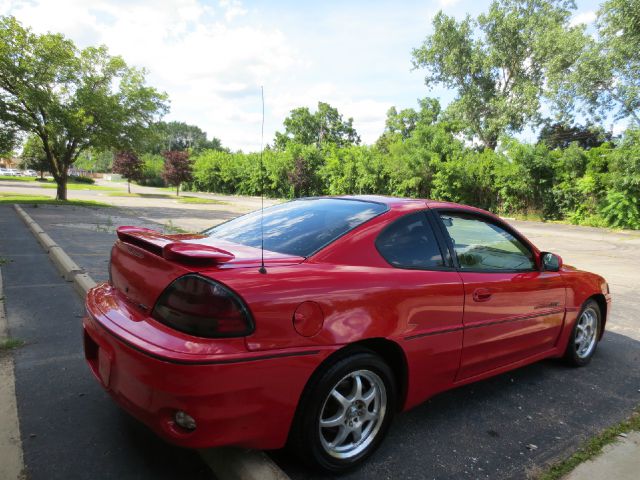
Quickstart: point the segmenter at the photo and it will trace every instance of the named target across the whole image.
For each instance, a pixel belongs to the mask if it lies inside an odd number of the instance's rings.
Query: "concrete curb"
[[[15,204],[14,207],[16,211],[36,238],[39,243],[48,254],[51,260],[58,269],[64,279],[69,282],[74,282],[74,286],[81,295],[85,295],[89,289],[97,284],[85,273],[83,269],[74,262],[64,251],[19,205]]]
[[[289,480],[289,477],[264,453],[260,451],[224,447],[215,449],[199,450],[200,455],[215,473],[218,479],[225,480]]]
[[[11,352],[0,352],[0,418],[2,418],[2,428],[0,428],[0,478],[10,480],[23,478],[24,463],[17,407],[17,401],[15,389],[14,362]],[[4,340],[7,336],[8,330],[7,320],[5,315],[3,293],[2,275],[0,269],[0,340]]]
[[[218,480],[286,480],[290,478],[267,455],[260,451],[231,448],[217,448],[211,449],[199,450],[200,456],[211,469]],[[14,203],[14,208],[42,246],[58,269],[65,280],[72,282],[77,293],[84,298],[89,290],[97,284],[81,267],[77,265],[51,237],[18,205]]]

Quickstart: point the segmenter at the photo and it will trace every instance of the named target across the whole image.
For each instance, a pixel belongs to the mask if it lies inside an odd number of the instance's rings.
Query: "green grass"
[[[24,177],[4,176],[0,176],[0,180],[5,180],[19,182],[31,182],[35,184],[40,188],[47,188],[54,189],[58,187],[54,180],[39,181],[39,177]],[[67,190],[88,190],[111,191],[119,191],[120,189],[112,187],[95,185],[81,182],[68,181],[67,186]]]
[[[17,194],[9,192],[0,192],[0,204],[31,204],[36,205],[40,204],[55,205],[89,206],[92,207],[111,207],[110,205],[100,202],[88,200],[68,200],[64,201],[41,195],[35,195]]]
[[[151,198],[158,198],[167,199],[174,198],[170,195],[164,194],[136,193],[123,192],[118,191],[118,192],[109,193],[108,196],[117,197],[128,197]]]
[[[181,203],[194,204],[210,204],[227,205],[230,203],[222,201],[213,199],[204,198],[196,197],[187,196],[183,197],[178,197],[178,201]]]
[[[630,417],[626,420],[603,431],[580,447],[577,452],[567,459],[554,464],[546,471],[536,476],[536,480],[557,480],[565,476],[580,464],[595,457],[602,451],[603,447],[616,441],[620,433],[625,433],[631,431],[636,431],[640,430],[640,407],[637,407]]]
[[[24,345],[24,341],[14,338],[8,338],[0,340],[0,352],[7,351],[18,348]]]
[[[24,177],[8,176],[0,175],[0,180],[12,181],[21,182],[34,182],[36,179],[36,177]]]

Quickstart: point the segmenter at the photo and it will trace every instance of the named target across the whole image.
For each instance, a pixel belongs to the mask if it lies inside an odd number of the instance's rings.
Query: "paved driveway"
[[[608,233],[601,230],[560,225],[514,222],[517,227],[543,249],[560,253],[567,263],[601,273],[610,280],[615,304],[608,331],[591,365],[583,369],[568,368],[556,361],[546,361],[440,395],[396,419],[387,440],[373,458],[362,468],[344,477],[348,479],[391,478],[490,478],[495,479],[522,478],[529,472],[534,472],[550,460],[562,457],[597,431],[624,418],[640,401],[640,322],[637,317],[638,305],[634,291],[640,284],[640,276],[635,259],[640,250],[640,236]],[[41,207],[26,210],[80,265],[88,267],[98,280],[106,277],[106,261],[115,226],[122,223],[134,223],[140,219],[131,217],[129,209],[95,209],[60,207]],[[91,410],[74,411],[79,433],[89,427],[100,433],[91,436],[96,449],[124,436],[130,442],[133,434],[126,429],[99,426],[110,417],[96,416]],[[284,452],[274,452],[273,457],[292,478],[327,478],[307,470]],[[220,221],[218,213],[208,212],[188,223],[199,229]],[[78,315],[75,311],[60,307],[56,314],[60,317]],[[24,302],[25,335],[29,334],[28,302]],[[120,461],[118,455],[130,456],[130,452],[115,452],[110,460],[116,464]],[[72,377],[64,387],[72,391],[78,390]],[[51,420],[46,416],[31,421],[34,426]],[[18,373],[22,356],[28,353],[29,345],[18,356]],[[17,291],[6,293],[8,306]],[[174,225],[183,227],[181,217],[175,217]],[[28,383],[18,381],[18,389],[24,389]],[[82,361],[78,357],[76,369],[82,370]],[[31,448],[28,439],[24,448]],[[17,255],[13,261],[22,261]],[[66,401],[73,402],[71,394]]]

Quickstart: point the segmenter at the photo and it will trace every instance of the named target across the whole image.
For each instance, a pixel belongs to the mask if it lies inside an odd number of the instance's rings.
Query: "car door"
[[[388,317],[400,318],[399,337],[395,340],[400,342],[407,358],[409,381],[411,391],[407,398],[408,405],[413,405],[438,392],[450,387],[454,381],[459,367],[463,335],[463,314],[464,292],[460,275],[453,266],[449,252],[441,237],[439,227],[428,212],[418,211],[400,217],[385,228],[376,239],[375,246],[381,256],[392,268],[377,269],[379,275],[383,275],[388,291],[383,294],[386,298],[384,302]]]
[[[465,293],[463,323],[464,327],[462,356],[457,381],[485,373],[549,351],[555,346],[564,320],[565,288],[561,275],[557,272],[542,271],[538,267],[535,253],[531,245],[507,225],[491,217],[465,210],[439,211],[437,215],[448,240],[454,261],[462,278]]]

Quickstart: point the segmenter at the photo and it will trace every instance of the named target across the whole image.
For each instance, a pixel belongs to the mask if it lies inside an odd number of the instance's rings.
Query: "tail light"
[[[195,336],[212,338],[245,336],[252,333],[254,327],[250,312],[242,300],[231,290],[217,282],[195,274],[188,274],[175,280],[162,294],[156,304],[151,316],[158,321],[176,330]]]

